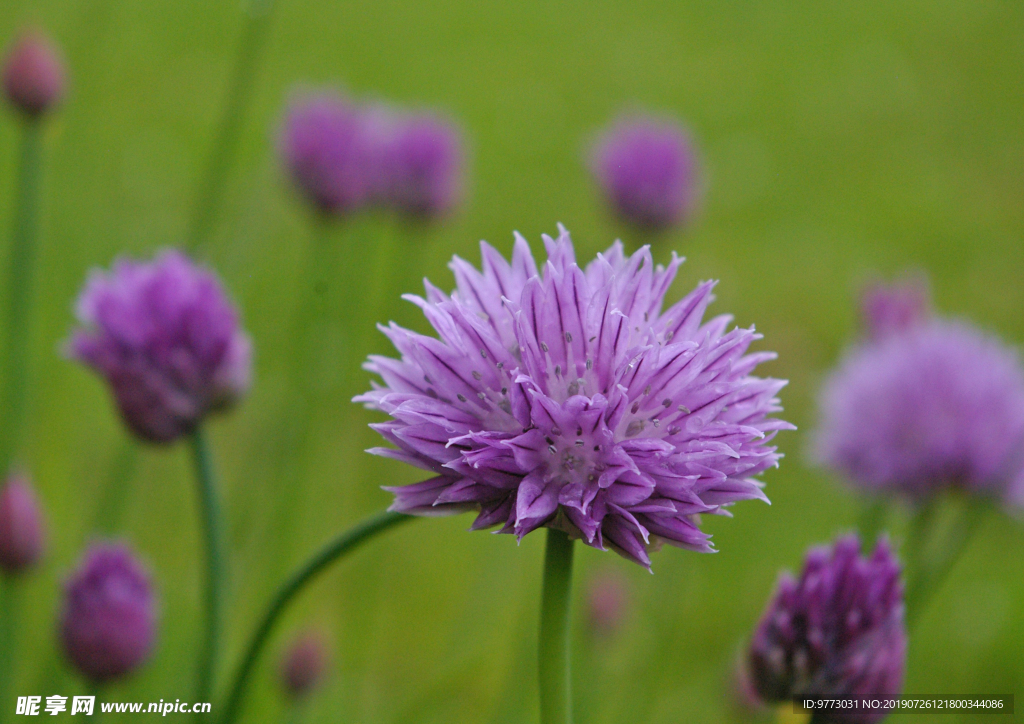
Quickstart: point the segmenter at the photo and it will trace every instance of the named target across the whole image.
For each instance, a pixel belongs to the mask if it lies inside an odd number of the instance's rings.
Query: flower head
[[[240,329],[236,312],[215,275],[176,251],[166,251],[149,263],[118,259],[111,272],[93,271],[78,301],[77,315],[82,325],[72,336],[68,353],[107,378],[125,422],[134,433],[150,442],[168,442],[192,431],[208,413],[230,407],[247,391],[251,372],[251,349],[248,336]]]
[[[125,545],[105,543],[95,545],[86,553],[83,563],[67,584],[61,624],[61,636],[65,653],[74,665],[90,680],[99,683],[119,678],[137,669],[148,658],[154,643],[156,623],[155,603],[148,574]]]
[[[462,180],[462,152],[460,134],[451,123],[430,114],[416,114],[397,120],[388,146],[386,178],[385,203],[404,215],[424,219],[436,218],[450,212],[460,198]]]
[[[22,473],[10,474],[0,493],[0,571],[9,575],[20,573],[34,565],[42,555],[44,547],[44,533],[42,517],[38,500],[28,480]]]
[[[675,124],[646,116],[621,118],[599,141],[591,166],[609,204],[623,220],[643,229],[662,230],[681,222],[693,210],[697,197],[697,165],[687,134]]]
[[[898,334],[926,321],[931,317],[931,306],[930,295],[927,279],[923,277],[911,277],[900,282],[889,284],[874,281],[864,289],[861,296],[861,315],[867,336],[871,339],[880,339],[891,334]]]
[[[964,322],[937,319],[853,348],[824,386],[820,402],[821,423],[816,438],[817,459],[845,474],[854,484],[869,490],[920,498],[950,485],[1005,498],[1009,503],[1024,504],[1024,371],[1014,350]]]
[[[327,647],[321,635],[311,632],[303,635],[293,641],[286,650],[280,666],[280,678],[287,693],[295,699],[307,694],[320,683],[327,669],[328,659]]]
[[[897,697],[902,687],[907,641],[903,618],[903,595],[899,566],[885,541],[881,539],[870,557],[861,557],[857,536],[848,536],[837,541],[833,548],[813,548],[808,553],[799,580],[785,573],[754,635],[748,658],[751,680],[760,697],[771,702],[817,698],[886,700]],[[827,721],[843,724],[873,724],[886,716],[889,710],[873,709],[829,709]]]
[[[373,117],[367,118],[358,107],[342,96],[333,93],[321,92],[296,98],[289,107],[279,142],[280,154],[296,186],[320,211],[330,214],[345,214],[360,209],[370,197],[373,179],[368,173],[373,147],[367,123]]]
[[[520,538],[542,526],[559,528],[597,548],[611,547],[644,566],[649,566],[648,548],[658,539],[695,551],[711,551],[709,536],[700,531],[697,513],[720,513],[734,501],[765,497],[755,477],[780,459],[769,440],[789,424],[769,416],[778,410],[776,395],[785,382],[751,376],[752,370],[772,353],[746,353],[757,336],[752,329],[728,329],[730,316],[701,321],[714,283],[703,283],[681,301],[662,311],[663,299],[682,260],[674,256],[667,268],[655,267],[647,246],[629,257],[618,242],[583,269],[577,264],[568,232],[562,229],[558,240],[544,236],[549,259],[539,271],[526,241],[517,235],[511,265],[492,246],[482,243],[483,271],[456,257],[451,264],[458,288],[450,297],[427,282],[425,298],[407,297],[420,306],[441,339],[413,333],[394,324],[382,329],[402,355],[399,360],[374,355],[366,366],[385,383],[356,399],[393,417],[373,427],[398,449],[376,448],[370,452],[415,464],[433,474],[425,483],[395,488],[393,510],[427,516],[477,509],[474,530],[497,525]]]
[[[3,70],[3,87],[8,100],[28,116],[39,116],[60,102],[64,94],[66,81],[64,67],[59,52],[47,36],[38,31],[28,31],[21,35],[9,52]]]

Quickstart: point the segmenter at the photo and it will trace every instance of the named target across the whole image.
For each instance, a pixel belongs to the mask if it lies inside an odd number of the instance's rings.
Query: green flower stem
[[[3,704],[0,708],[0,722],[7,721],[13,709],[13,700],[11,696],[11,685],[13,680],[14,656],[16,645],[17,621],[19,605],[20,581],[16,576],[1,576],[0,581],[0,700]]]
[[[391,512],[383,512],[363,521],[328,543],[299,569],[278,589],[250,641],[231,685],[221,724],[229,724],[235,720],[251,673],[275,625],[286,608],[302,589],[335,562],[376,535],[413,518],[403,514]]]
[[[919,512],[912,523],[912,530],[908,546],[908,555],[913,555],[910,581],[905,594],[906,620],[908,628],[912,627],[926,608],[929,601],[945,580],[980,526],[992,506],[989,501],[982,499],[970,499],[963,504],[938,550],[930,555],[923,554],[928,545],[923,540],[925,536],[934,534],[935,522],[934,511],[926,507]],[[918,517],[925,518],[924,524],[913,525]]]
[[[192,434],[191,443],[200,500],[202,523],[206,541],[207,565],[205,600],[206,617],[204,641],[200,652],[196,701],[209,702],[216,667],[223,606],[222,595],[222,585],[224,581],[224,567],[222,533],[222,520],[211,455],[204,433],[200,427]]]
[[[0,436],[0,476],[6,476],[21,439],[21,431],[25,408],[30,319],[36,248],[42,125],[38,119],[26,119],[23,128],[17,184],[17,196],[7,281],[5,375],[2,401],[3,421]]]
[[[189,249],[195,250],[205,244],[212,230],[224,196],[227,176],[235,156],[243,120],[250,103],[256,74],[269,32],[274,0],[250,0],[246,7],[247,17],[239,52],[228,90],[225,106],[215,138],[194,211],[187,230],[186,242]]]
[[[572,720],[569,636],[570,607],[573,559],[573,541],[562,531],[549,527],[547,535],[540,624],[539,647],[539,672],[541,724],[570,724]]]
[[[878,498],[867,501],[858,519],[858,531],[861,541],[861,546],[864,553],[869,553],[874,547],[878,537],[885,527],[888,510],[885,500]]]
[[[103,484],[97,496],[98,502],[93,516],[92,529],[104,535],[112,535],[121,529],[124,513],[130,498],[130,484],[137,470],[139,461],[139,445],[133,437],[124,435],[111,461]]]

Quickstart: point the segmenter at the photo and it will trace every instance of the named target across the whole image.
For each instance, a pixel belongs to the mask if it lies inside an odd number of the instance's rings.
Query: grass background
[[[508,253],[514,228],[535,243],[560,220],[573,232],[580,257],[588,257],[621,235],[631,249],[641,241],[613,222],[599,202],[582,160],[590,138],[624,107],[648,108],[684,119],[699,145],[708,187],[698,222],[657,242],[658,259],[675,249],[689,258],[671,295],[678,298],[702,278],[721,278],[715,310],[757,327],[780,357],[763,371],[792,380],[782,399],[799,432],[780,435],[783,466],[765,476],[773,505],[740,504],[734,520],[708,520],[720,553],[707,557],[670,549],[655,555],[653,576],[611,554],[579,550],[574,638],[576,710],[580,722],[723,722],[743,719],[730,702],[729,671],[781,568],[797,566],[806,546],[853,526],[860,503],[839,481],[806,463],[819,381],[855,334],[854,294],[865,277],[916,268],[930,273],[939,309],[968,316],[1014,343],[1024,342],[1024,125],[1024,5],[996,0],[720,2],[453,2],[280,0],[220,220],[201,256],[219,271],[240,306],[256,347],[256,385],[240,409],[210,425],[229,523],[232,571],[227,639],[230,666],[275,584],[319,543],[389,501],[378,485],[413,482],[417,471],[366,455],[373,415],[346,402],[368,384],[358,360],[389,348],[371,324],[390,318],[422,330],[425,323],[397,295],[417,289],[420,275],[451,287],[446,262],[454,252],[478,262],[477,240],[484,237]],[[124,252],[140,254],[181,243],[242,28],[239,1],[8,0],[0,5],[0,41],[27,22],[44,26],[64,48],[72,82],[66,106],[49,122],[29,422],[23,453],[47,509],[51,540],[46,565],[25,583],[16,693],[81,694],[86,688],[61,662],[53,635],[60,585],[90,539],[116,531],[143,552],[159,585],[162,615],[159,648],[148,667],[101,698],[143,702],[191,697],[200,599],[195,499],[186,446],[132,450],[101,383],[56,352],[72,323],[71,304],[88,270]],[[465,517],[415,522],[362,550],[310,589],[286,620],[256,676],[246,720],[280,722],[286,713],[274,677],[274,661],[286,638],[309,625],[327,632],[334,645],[333,673],[300,715],[305,721],[518,723],[536,721],[535,648],[542,540],[465,533]],[[289,90],[302,83],[343,85],[359,96],[445,109],[463,125],[469,147],[467,203],[451,222],[422,231],[367,217],[319,230],[284,178],[273,150],[275,135]],[[905,692],[909,697],[1024,694],[1024,525],[1001,514],[989,520],[913,634]],[[608,567],[630,582],[631,606],[625,625],[612,639],[592,639],[582,615],[586,582]],[[10,229],[18,126],[8,111],[0,119],[0,229]],[[127,460],[131,475],[123,490],[111,482]],[[308,300],[314,278],[320,301]]]

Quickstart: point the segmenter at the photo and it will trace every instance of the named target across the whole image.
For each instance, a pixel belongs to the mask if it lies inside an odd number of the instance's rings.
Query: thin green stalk
[[[869,553],[873,548],[880,533],[884,530],[888,508],[884,500],[876,498],[867,502],[861,512],[858,522],[858,531],[861,541],[862,550]]]
[[[111,462],[104,484],[97,497],[99,501],[93,517],[93,529],[101,534],[110,535],[120,530],[125,510],[129,499],[129,485],[137,469],[139,460],[139,447],[135,439],[129,436],[124,436]]]
[[[970,500],[965,502],[962,510],[958,511],[957,516],[938,553],[933,556],[921,556],[912,572],[913,576],[905,594],[906,620],[908,628],[913,626],[919,619],[933,595],[940,588],[982,523],[991,507],[987,500]]]
[[[274,4],[274,0],[251,0],[248,5],[246,22],[236,63],[228,89],[227,98],[193,213],[187,232],[186,241],[188,248],[194,250],[206,243],[212,230],[225,193],[226,180],[236,153],[243,120],[250,104],[256,72],[266,43]]]
[[[934,534],[935,523],[938,511],[938,496],[932,496],[921,503],[910,519],[907,535],[903,547],[904,570],[915,575],[922,567],[925,554],[930,539]]]
[[[2,576],[0,580],[0,700],[3,704],[0,708],[0,722],[6,721],[10,713],[9,703],[13,701],[11,697],[11,687],[14,671],[14,653],[16,645],[18,607],[19,580],[13,576]]]
[[[313,457],[310,447],[318,411],[323,403],[322,367],[326,358],[325,330],[329,327],[332,292],[338,281],[335,271],[337,267],[332,222],[326,215],[314,218],[314,226],[299,292],[300,296],[292,325],[288,374],[291,386],[281,417],[292,421],[274,442],[280,447],[272,477],[286,486],[290,493],[275,506],[273,526],[278,542],[273,568],[274,577],[286,574],[289,563],[287,546],[280,543],[293,539],[296,526],[301,522],[297,513],[303,501]],[[340,369],[347,369],[349,365],[335,361]]]
[[[376,535],[412,518],[403,514],[391,512],[383,512],[363,521],[328,543],[289,578],[277,591],[250,641],[231,685],[221,724],[230,724],[238,715],[239,707],[252,671],[275,625],[288,605],[303,588],[336,561]]]
[[[42,125],[38,119],[27,119],[24,124],[20,155],[17,186],[17,198],[8,272],[6,310],[7,315],[6,324],[5,377],[2,402],[3,426],[0,436],[0,474],[6,475],[21,439],[21,431],[25,409],[30,320],[36,248]]]
[[[205,601],[205,634],[199,660],[197,693],[196,700],[200,702],[209,702],[216,668],[223,605],[222,594],[224,579],[224,568],[221,513],[210,451],[201,426],[192,434],[191,442],[200,499],[201,516],[207,552],[207,567]]]
[[[539,672],[541,724],[572,724],[569,632],[570,606],[573,560],[573,542],[564,532],[549,527],[546,546],[539,642]]]

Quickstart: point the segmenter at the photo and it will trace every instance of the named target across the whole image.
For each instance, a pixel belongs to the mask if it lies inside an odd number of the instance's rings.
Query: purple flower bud
[[[589,627],[597,636],[607,637],[613,635],[621,625],[629,608],[629,593],[627,580],[615,570],[609,569],[598,574],[590,581],[587,594],[587,616]]]
[[[394,129],[394,135],[389,146],[385,201],[403,215],[423,219],[436,218],[450,212],[459,200],[462,187],[462,151],[460,135],[454,125],[440,118],[427,114],[418,114],[399,120]]]
[[[859,539],[852,535],[839,539],[832,549],[814,548],[809,551],[799,580],[784,574],[752,640],[748,660],[752,681],[760,697],[768,702],[795,701],[811,698],[891,700],[900,694],[905,669],[907,641],[903,618],[903,593],[899,567],[885,539],[879,541],[871,557],[861,557]],[[826,721],[842,724],[873,724],[886,716],[888,709],[838,709],[826,711]]]
[[[592,169],[609,205],[625,221],[643,229],[654,231],[664,230],[686,220],[694,209],[698,195],[696,160],[687,134],[675,124],[645,116],[621,117],[598,143],[592,162]]]
[[[166,251],[149,263],[118,259],[111,272],[93,271],[79,299],[76,313],[83,326],[72,335],[69,353],[107,378],[123,417],[130,429],[142,439],[154,442],[169,442],[192,431],[208,413],[229,408],[248,390],[251,372],[251,348],[249,338],[240,328],[237,315],[216,276],[176,251]]]
[[[864,289],[861,296],[861,315],[867,336],[871,339],[878,340],[892,334],[903,332],[927,321],[931,316],[931,307],[930,294],[927,279],[921,275],[891,284],[873,282]]]
[[[10,575],[21,573],[36,563],[43,554],[45,537],[39,503],[27,477],[22,474],[14,473],[9,476],[3,489],[0,493],[0,569],[4,573]]]
[[[293,698],[301,698],[313,690],[322,680],[327,668],[329,656],[323,637],[317,633],[309,632],[295,639],[286,650],[280,666],[280,677],[285,691]]]
[[[820,399],[821,421],[814,444],[817,460],[845,474],[852,483],[866,490],[920,499],[951,487],[1000,498],[1013,505],[1024,505],[1024,372],[1016,351],[967,323],[937,319],[853,348],[825,383]]]
[[[61,101],[65,91],[65,71],[59,52],[49,38],[39,31],[31,30],[22,34],[9,51],[3,71],[4,92],[11,103],[30,116],[40,115]]]
[[[155,603],[148,574],[125,544],[101,543],[91,547],[79,569],[66,585],[65,603],[61,621],[61,636],[66,656],[87,678],[96,683],[103,683],[129,674],[141,666],[149,656],[154,645],[156,622]]]
[[[361,208],[368,201],[372,183],[367,171],[373,148],[360,110],[340,95],[326,92],[298,96],[290,105],[279,142],[280,155],[298,189],[324,214],[346,214]]]

